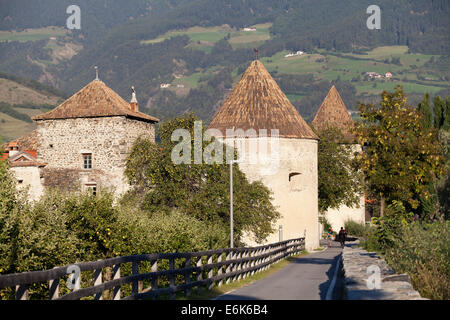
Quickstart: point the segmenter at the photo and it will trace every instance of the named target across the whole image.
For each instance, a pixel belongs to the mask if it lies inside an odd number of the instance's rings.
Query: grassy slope
[[[36,128],[36,125],[33,123],[28,123],[11,117],[3,113],[0,113],[0,135],[4,141],[2,142],[7,142],[13,140],[30,132]]]
[[[48,39],[51,37],[58,37],[66,35],[69,31],[67,29],[60,27],[49,27],[34,29],[27,29],[23,31],[18,32],[14,31],[0,31],[0,42],[9,41],[16,41],[23,42],[40,40],[44,39]]]
[[[230,44],[234,47],[248,47],[265,41],[270,39],[269,27],[273,24],[269,23],[252,26],[252,28],[256,28],[256,31],[250,32],[245,32],[247,31],[233,29],[226,25],[218,27],[193,27],[188,29],[182,30],[171,31],[155,39],[141,41],[142,44],[151,44],[161,42],[174,36],[187,35],[193,43],[192,46],[198,49],[207,51],[207,49],[203,49],[200,47],[211,47],[216,42],[230,34]]]
[[[0,78],[0,101],[5,102],[12,105],[17,104],[30,104],[37,105],[41,104],[50,105],[56,105],[60,102],[60,98],[55,96],[37,91],[10,80]],[[36,128],[35,123],[28,123],[14,118],[1,112],[0,114],[0,134],[4,141],[11,141],[30,132]],[[13,108],[20,113],[26,114],[31,117],[49,110],[43,109]]]
[[[13,81],[5,79],[0,78],[0,101],[5,102],[11,104],[22,104],[26,103],[37,104],[56,104],[61,98],[48,94],[44,94],[35,90],[22,85]]]

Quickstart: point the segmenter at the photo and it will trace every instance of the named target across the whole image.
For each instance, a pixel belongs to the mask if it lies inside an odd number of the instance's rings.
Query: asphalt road
[[[315,252],[302,257],[298,258],[284,268],[269,276],[244,287],[230,292],[216,298],[216,300],[324,300],[335,273],[335,269],[342,250],[338,242],[333,242],[332,247],[320,252]],[[333,298],[337,298],[337,293],[334,293]]]

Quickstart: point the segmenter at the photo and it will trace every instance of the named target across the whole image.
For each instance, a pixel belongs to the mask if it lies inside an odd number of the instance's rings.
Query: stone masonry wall
[[[38,143],[38,161],[47,163],[46,170],[63,170],[80,171],[73,178],[77,177],[79,181],[72,181],[71,185],[97,183],[98,187],[109,188],[114,188],[117,194],[127,191],[128,185],[124,178],[123,172],[125,167],[125,161],[137,137],[144,136],[154,140],[155,136],[154,126],[150,123],[117,116],[118,117],[84,118],[38,121],[37,137]],[[92,153],[92,170],[83,168],[83,153]]]
[[[342,260],[344,275],[344,284],[347,297],[348,300],[419,300],[423,299],[417,291],[412,287],[410,277],[406,274],[396,274],[379,255],[373,252],[368,252],[361,248],[348,246],[349,242],[347,242],[342,254]],[[373,271],[367,268],[379,267],[380,273],[380,277],[379,288],[369,288],[367,281],[371,276],[373,280],[374,274]],[[374,284],[373,281],[368,282]]]

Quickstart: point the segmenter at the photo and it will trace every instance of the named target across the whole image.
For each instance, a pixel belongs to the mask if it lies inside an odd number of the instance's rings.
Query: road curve
[[[332,246],[323,251],[311,253],[305,256],[296,259],[284,268],[265,278],[252,283],[244,287],[219,296],[214,300],[324,300],[335,273],[337,262],[340,257],[342,251],[338,243],[334,242]]]

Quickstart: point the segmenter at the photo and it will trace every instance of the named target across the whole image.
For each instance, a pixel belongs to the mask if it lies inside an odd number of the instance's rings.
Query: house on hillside
[[[94,193],[101,189],[113,190],[117,195],[126,192],[129,186],[124,176],[125,161],[136,139],[140,136],[155,140],[155,131],[154,124],[160,120],[139,111],[138,104],[134,90],[131,101],[127,102],[100,80],[96,79],[87,85],[53,110],[32,118],[37,125],[37,129],[27,136],[10,143],[2,158],[9,161],[19,183],[30,187],[30,199],[38,199],[46,188],[56,187],[70,191],[79,190],[92,190]]]
[[[366,78],[367,77],[371,79],[378,79],[382,78],[382,75],[379,74],[375,72],[366,72],[365,76],[366,74]]]
[[[290,53],[284,56],[286,58],[297,56],[303,55],[305,53],[302,51],[298,51],[294,53]]]

